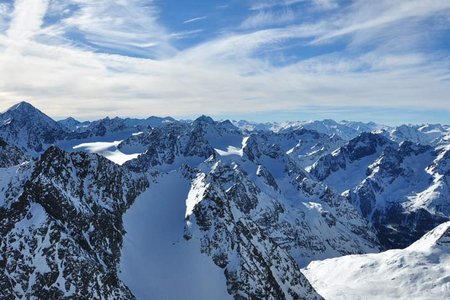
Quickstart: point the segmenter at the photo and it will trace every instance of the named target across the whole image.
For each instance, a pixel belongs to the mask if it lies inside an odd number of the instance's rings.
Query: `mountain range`
[[[433,299],[446,299],[449,295],[448,275],[439,266],[449,258],[448,229],[450,218],[450,126],[437,124],[389,126],[379,124],[334,120],[270,123],[226,120],[216,121],[205,115],[192,121],[155,117],[145,119],[113,118],[82,122],[72,118],[56,121],[26,102],[21,102],[0,114],[0,269],[0,298],[8,299],[260,299],[374,299],[388,276],[402,284],[403,293],[381,294],[386,298],[427,299],[427,282],[416,280],[418,272],[433,279]]]

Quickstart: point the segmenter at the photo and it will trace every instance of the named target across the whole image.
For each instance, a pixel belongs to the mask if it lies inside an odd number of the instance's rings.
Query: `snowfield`
[[[158,183],[152,183],[149,189],[136,199],[135,204],[124,214],[124,227],[127,232],[124,238],[121,260],[121,272],[119,276],[131,290],[137,299],[219,299],[231,299],[227,292],[223,270],[216,266],[208,256],[201,253],[199,241],[194,237],[188,241],[183,238],[184,232],[186,205],[186,200],[191,184],[177,172],[173,172],[158,179]]]
[[[353,255],[311,262],[306,268],[302,270],[315,289],[326,299],[341,300],[384,300],[388,299],[409,300],[450,299],[450,221],[439,226],[406,249],[398,250],[392,250],[376,254]]]

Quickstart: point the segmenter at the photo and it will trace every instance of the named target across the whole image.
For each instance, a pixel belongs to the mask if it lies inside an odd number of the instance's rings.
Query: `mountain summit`
[[[63,139],[65,132],[62,126],[42,112],[27,102],[21,102],[16,104],[0,115],[0,137],[1,137],[8,142],[21,148],[25,152],[34,155],[43,151],[45,147],[54,143],[59,139]]]

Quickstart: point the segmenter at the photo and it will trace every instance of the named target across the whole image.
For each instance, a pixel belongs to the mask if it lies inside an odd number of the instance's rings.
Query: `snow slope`
[[[450,222],[446,222],[437,227],[419,240],[404,250],[392,250],[376,254],[352,255],[320,261],[311,262],[303,271],[316,290],[327,299],[364,300],[364,299],[379,300],[391,299],[406,300],[450,299]]]
[[[177,172],[172,172],[157,179],[148,190],[139,196],[134,204],[126,213],[124,217],[124,227],[127,232],[124,238],[121,260],[121,278],[130,289],[137,299],[231,299],[227,292],[223,270],[214,264],[210,257],[200,252],[200,245],[198,240],[193,238],[188,241],[183,238],[185,222],[186,200],[191,184]]]

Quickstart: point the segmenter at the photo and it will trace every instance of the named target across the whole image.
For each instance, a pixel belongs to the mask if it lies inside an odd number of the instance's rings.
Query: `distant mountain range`
[[[449,297],[448,281],[429,253],[437,251],[444,262],[449,254],[445,227],[450,218],[450,126],[437,124],[390,126],[368,123],[332,120],[259,124],[245,121],[216,121],[206,115],[191,121],[154,117],[143,119],[106,118],[96,121],[80,122],[73,118],[55,121],[28,103],[22,102],[0,114],[0,266],[0,298],[83,299],[324,299],[372,299],[374,291],[357,281],[370,273],[380,286],[388,276],[397,276],[405,290],[391,298],[427,297],[425,282],[416,280],[417,266],[406,267],[400,262],[411,259],[424,266],[421,275],[434,277],[433,299]],[[428,248],[416,254],[417,245],[425,243]],[[378,261],[376,265],[370,265],[369,259]],[[349,273],[339,279],[339,272]],[[386,261],[393,261],[388,267],[383,265]],[[438,238],[430,243],[430,236]]]

